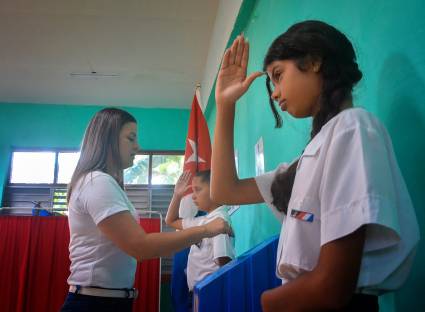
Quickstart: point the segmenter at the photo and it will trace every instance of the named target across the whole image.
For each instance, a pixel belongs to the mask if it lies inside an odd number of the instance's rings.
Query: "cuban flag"
[[[200,88],[197,86],[192,104],[186,141],[184,164],[183,170],[192,172],[192,178],[197,171],[209,170],[211,167],[211,144],[207,122],[200,107],[199,94]],[[192,199],[192,190],[190,187],[181,201],[179,209],[179,217],[184,218],[193,217],[197,214],[198,210]]]
[[[293,209],[291,211],[291,217],[296,218],[296,219],[308,222],[313,222],[314,220],[314,214],[307,212],[297,210]]]

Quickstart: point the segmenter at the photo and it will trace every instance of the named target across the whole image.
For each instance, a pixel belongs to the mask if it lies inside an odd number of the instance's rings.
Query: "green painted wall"
[[[0,201],[2,197],[3,187],[8,178],[8,169],[10,162],[12,147],[29,148],[79,148],[86,126],[93,115],[103,107],[97,106],[41,105],[35,104],[14,104],[0,103]],[[139,142],[143,150],[184,150],[189,116],[189,110],[181,109],[123,108],[133,114],[138,121],[139,135]]]
[[[390,1],[350,0],[301,0],[297,1],[281,0],[245,0],[243,4],[232,35],[232,40],[241,30],[248,38],[251,46],[249,68],[249,72],[262,69],[262,60],[271,41],[294,23],[307,19],[319,19],[332,24],[347,34],[354,44],[364,77],[355,91],[355,103],[374,113],[387,127],[392,138],[398,161],[407,184],[416,210],[421,229],[425,230],[425,198],[423,190],[425,185],[425,163],[422,158],[425,153],[425,141],[422,137],[425,131],[425,20],[422,15],[425,10],[425,2],[421,0],[394,0]],[[284,125],[282,129],[273,129],[273,118],[268,106],[265,78],[263,77],[254,82],[248,93],[238,102],[235,126],[235,146],[239,154],[239,172],[241,177],[253,176],[255,172],[254,161],[254,146],[259,137],[263,136],[264,144],[266,171],[276,167],[278,163],[291,160],[301,153],[309,137],[310,120],[295,120],[287,115],[283,115]],[[236,252],[240,254],[266,238],[279,231],[280,226],[263,204],[239,209],[231,218],[236,237]],[[413,270],[405,286],[394,294],[387,295],[380,299],[381,311],[425,311],[425,303],[421,296],[425,272],[425,243],[423,239],[419,246]],[[214,89],[209,99],[206,115],[212,133],[215,121]]]

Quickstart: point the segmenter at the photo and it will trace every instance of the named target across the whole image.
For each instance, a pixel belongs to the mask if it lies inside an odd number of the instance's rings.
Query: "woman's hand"
[[[251,84],[255,79],[263,74],[262,72],[254,72],[247,77],[247,67],[249,55],[249,44],[241,34],[234,41],[231,47],[225,51],[221,67],[218,75],[215,94],[217,106],[234,104],[248,89]]]
[[[174,190],[174,194],[177,196],[181,198],[185,193],[191,186],[189,183],[191,176],[191,175],[190,171],[184,171],[180,176],[175,186]]]
[[[205,229],[207,233],[207,237],[213,237],[220,234],[227,234],[231,236],[234,236],[232,228],[230,226],[224,219],[220,218],[217,218],[204,225]]]

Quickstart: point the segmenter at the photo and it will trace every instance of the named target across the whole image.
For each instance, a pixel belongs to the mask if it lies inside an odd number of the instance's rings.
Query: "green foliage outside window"
[[[152,173],[151,184],[158,185],[175,184],[183,169],[184,155],[152,155]],[[130,168],[124,170],[124,184],[148,184],[149,178],[149,155],[137,155],[134,161],[134,165]]]
[[[152,184],[175,184],[183,169],[184,156],[180,155],[154,155],[152,159]]]
[[[133,166],[125,170],[124,171],[124,184],[148,184],[149,168],[149,156],[147,155],[136,155]]]

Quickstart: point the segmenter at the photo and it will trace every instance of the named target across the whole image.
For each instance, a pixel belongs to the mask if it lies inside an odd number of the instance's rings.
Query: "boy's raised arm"
[[[183,229],[182,220],[179,216],[179,210],[180,202],[183,196],[187,189],[191,187],[188,183],[189,183],[191,177],[191,173],[185,170],[179,178],[175,186],[174,193],[169,206],[165,220],[166,224],[174,228],[179,230]]]

